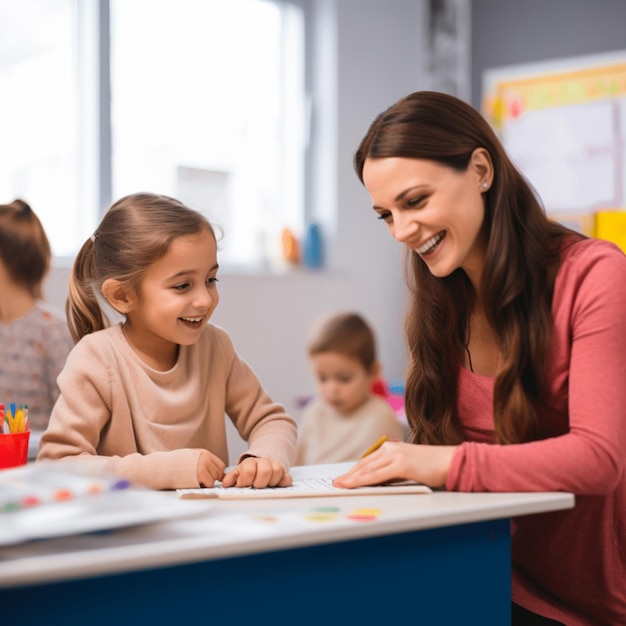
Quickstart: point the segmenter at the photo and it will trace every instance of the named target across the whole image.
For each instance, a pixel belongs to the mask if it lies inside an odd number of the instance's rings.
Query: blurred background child
[[[34,431],[46,429],[53,405],[59,394],[56,380],[73,345],[66,319],[62,311],[57,311],[43,301],[42,285],[50,266],[51,251],[48,239],[39,218],[25,201],[17,199],[9,204],[0,205],[0,402],[7,406],[11,403],[28,405],[30,429]]]
[[[349,312],[343,312],[332,315],[321,322],[314,332],[308,345],[308,353],[316,381],[317,395],[304,408],[299,425],[297,465],[346,462],[359,459],[360,455],[383,435],[391,439],[403,439],[402,425],[389,403],[373,391],[373,385],[379,378],[381,367],[377,357],[375,335],[370,325],[360,314]]]

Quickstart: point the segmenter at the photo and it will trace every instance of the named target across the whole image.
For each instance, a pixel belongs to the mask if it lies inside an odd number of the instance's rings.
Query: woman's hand
[[[401,480],[410,480],[436,488],[444,486],[452,457],[457,446],[429,445],[421,445],[387,441],[379,449],[362,459],[346,473],[334,479],[333,486],[341,488],[352,488]]]
[[[256,488],[273,487],[286,487],[292,485],[292,477],[280,462],[270,458],[254,457],[246,457],[242,461],[223,477],[222,482],[222,487],[245,487],[252,486]]]

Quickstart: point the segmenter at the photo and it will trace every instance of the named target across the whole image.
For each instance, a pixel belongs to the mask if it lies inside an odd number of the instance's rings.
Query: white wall
[[[323,222],[328,241],[328,264],[323,270],[315,272],[302,269],[282,275],[231,275],[220,273],[220,304],[212,320],[229,331],[241,356],[250,363],[271,395],[297,417],[297,397],[313,393],[314,387],[305,351],[306,336],[313,322],[319,315],[338,309],[349,308],[361,311],[375,327],[384,374],[389,379],[402,378],[406,361],[403,334],[405,288],[402,273],[402,249],[388,234],[384,225],[375,218],[369,199],[353,171],[352,158],[359,141],[376,115],[400,97],[420,88],[423,59],[424,0],[313,0],[319,17],[317,36],[324,44],[316,72],[316,83],[324,90],[322,116],[313,127],[327,151],[316,167],[317,189],[313,190],[315,212]],[[51,302],[62,308],[66,297],[68,270],[54,269],[48,281],[45,294]],[[231,428],[231,461],[245,447]]]

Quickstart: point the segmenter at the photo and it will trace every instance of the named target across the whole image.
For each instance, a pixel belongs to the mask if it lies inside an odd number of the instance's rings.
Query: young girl
[[[172,198],[145,193],[126,196],[110,207],[93,236],[84,243],[75,260],[69,287],[67,315],[76,344],[59,379],[61,394],[40,444],[38,460],[80,456],[96,458],[106,470],[157,490],[210,486],[219,479],[226,486],[290,486],[289,467],[295,458],[296,422],[268,396],[251,368],[238,356],[226,331],[207,323],[218,303],[217,280],[217,245],[214,231],[205,218]],[[228,456],[224,414],[228,415],[249,447],[232,470],[225,474]],[[116,312],[122,315],[124,321],[109,325]]]
[[[299,423],[297,465],[336,463],[357,460],[362,452],[383,436],[393,440],[403,439],[402,426],[389,403],[371,391],[372,384],[380,374],[380,363],[377,358],[374,331],[361,315],[351,312],[341,312],[325,318],[316,328],[309,342],[308,353],[317,383],[318,395],[306,405]]]
[[[407,321],[410,362],[404,403],[412,434],[412,443],[388,442],[334,482],[345,488],[403,478],[458,491],[567,491],[576,494],[575,509],[514,519],[512,531],[513,587],[513,624],[626,625],[626,256],[613,243],[584,237],[548,219],[531,187],[509,159],[492,129],[477,111],[457,98],[436,92],[417,92],[402,99],[372,122],[354,157],[357,172],[372,200],[375,214],[406,250],[412,299]]]
[[[51,258],[51,251],[48,239],[39,218],[25,201],[17,199],[9,204],[0,205],[0,402],[7,407],[11,403],[27,405],[30,429],[34,431],[46,429],[53,405],[59,394],[56,380],[74,343],[70,334],[67,322],[61,311],[57,311],[42,300],[42,284],[49,270]]]

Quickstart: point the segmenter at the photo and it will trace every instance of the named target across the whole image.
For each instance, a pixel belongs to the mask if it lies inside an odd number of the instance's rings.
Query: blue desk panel
[[[328,624],[393,625],[401,619],[420,626],[440,626],[479,623],[483,626],[503,626],[510,623],[511,581],[510,542],[510,522],[507,518],[496,520],[297,548],[100,577],[0,589],[0,623],[4,626],[98,626],[102,625],[133,626],[170,624],[178,626],[261,624],[300,626]]]

